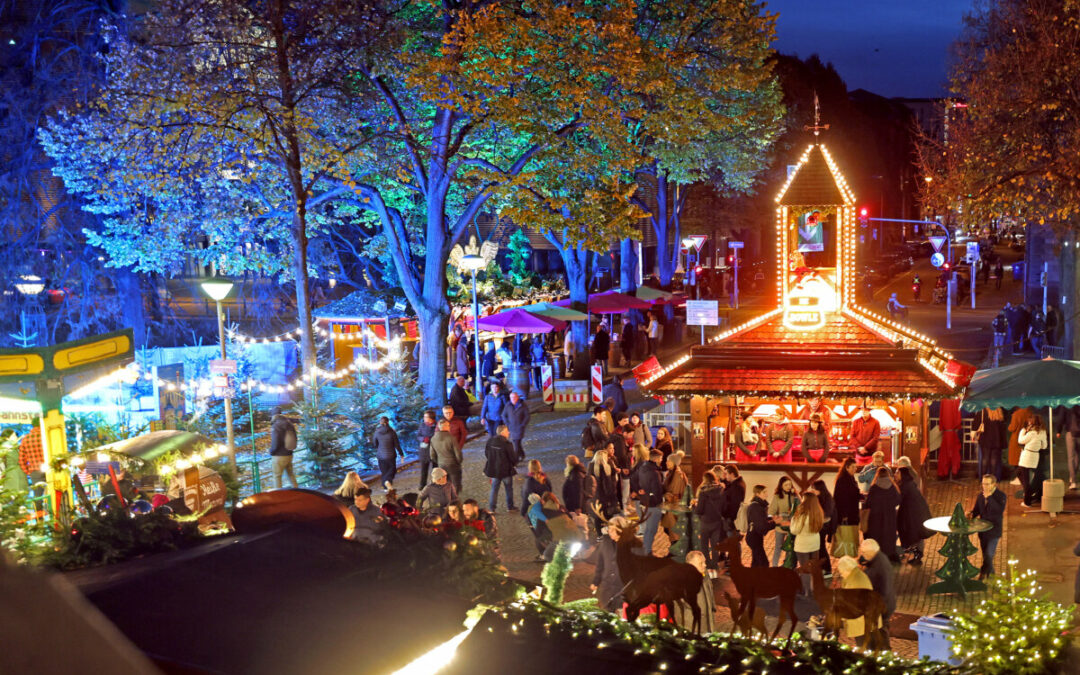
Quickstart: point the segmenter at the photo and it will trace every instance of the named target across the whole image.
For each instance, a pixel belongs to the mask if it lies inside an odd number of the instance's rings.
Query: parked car
[[[927,240],[911,240],[904,242],[902,249],[909,255],[915,258],[928,257],[934,253],[933,245]]]

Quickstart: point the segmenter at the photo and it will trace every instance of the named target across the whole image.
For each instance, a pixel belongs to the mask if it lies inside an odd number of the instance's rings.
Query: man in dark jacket
[[[976,499],[975,505],[969,516],[973,518],[980,518],[991,523],[992,529],[978,533],[982,556],[982,560],[978,580],[994,574],[993,561],[998,543],[1002,535],[1003,515],[1006,509],[1007,499],[1005,493],[999,489],[997,479],[992,475],[988,474],[983,476],[981,485],[982,490]]]
[[[586,459],[590,459],[594,454],[602,449],[606,444],[607,436],[599,419],[604,413],[604,407],[598,406],[593,409],[593,415],[588,421],[585,428],[582,433],[582,447]]]
[[[624,389],[622,385],[622,377],[617,374],[613,376],[612,382],[605,386],[603,390],[603,397],[605,400],[610,399],[615,403],[610,411],[616,420],[619,414],[624,413],[628,410],[628,406]]]
[[[635,498],[644,509],[644,513],[642,517],[643,527],[642,535],[643,539],[643,555],[651,555],[653,545],[653,541],[658,530],[662,515],[663,488],[659,465],[663,455],[658,449],[653,449],[650,453],[649,461],[640,463],[635,469],[632,483]]]
[[[624,318],[623,323],[620,340],[620,346],[624,363],[626,367],[631,367],[636,345],[637,329],[629,318]]]
[[[497,426],[496,434],[489,438],[485,447],[485,460],[484,475],[491,479],[491,486],[489,500],[489,510],[493,512],[496,510],[498,488],[500,484],[504,486],[509,512],[515,511],[513,496],[513,477],[516,473],[515,466],[517,460],[515,450],[509,438],[509,431],[506,425]]]
[[[395,430],[390,427],[388,417],[379,417],[379,422],[373,434],[373,442],[376,452],[376,456],[381,474],[380,483],[389,490],[396,475],[396,455],[404,456],[404,452],[400,444],[399,438]]]
[[[749,524],[749,528],[745,538],[746,542],[752,553],[752,560],[751,567],[769,567],[769,561],[763,543],[766,533],[777,525],[767,515],[768,503],[765,497],[767,486],[758,484],[754,486],[753,491],[754,495],[747,508],[747,516]]]
[[[864,561],[863,568],[871,583],[872,589],[880,594],[884,600],[885,608],[881,618],[882,625],[879,629],[887,651],[890,647],[889,634],[889,621],[896,608],[897,599],[895,585],[895,571],[887,556],[880,552],[880,547],[877,541],[873,539],[864,539],[859,548],[860,558]],[[867,626],[863,636],[856,640],[860,647],[864,646],[873,628]]]
[[[511,391],[509,401],[503,411],[504,421],[510,432],[510,437],[517,455],[517,462],[523,462],[526,457],[522,442],[530,418],[530,412],[527,404],[517,391]]]
[[[592,353],[592,363],[599,363],[602,367],[602,372],[606,373],[609,354],[610,339],[605,324],[601,323],[597,328],[591,349]]]
[[[431,442],[431,448],[437,459],[438,467],[444,471],[457,493],[460,493],[462,470],[462,454],[461,447],[456,438],[450,431],[450,421],[444,419],[440,421],[438,430],[433,436]]]
[[[459,449],[463,448],[467,440],[468,433],[464,418],[458,417],[450,406],[444,406],[442,410],[444,418],[449,424],[449,431],[457,441]]]
[[[466,387],[466,378],[462,376],[458,376],[454,385],[451,390],[448,401],[449,406],[453,409],[455,417],[465,420],[468,418],[471,408],[471,404]]]
[[[371,498],[371,490],[367,488],[358,488],[354,497],[354,504],[349,507],[354,519],[354,526],[351,535],[352,540],[374,545],[382,545],[384,539],[381,532],[385,519],[382,515],[380,509],[373,504]]]
[[[297,440],[296,429],[290,420],[283,415],[281,407],[276,407],[271,422],[271,438],[269,454],[273,457],[273,471],[277,488],[283,488],[283,474],[287,473],[295,489],[299,487],[293,467],[293,452],[296,448]]]
[[[733,465],[728,465],[724,470],[724,480],[725,486],[722,505],[722,515],[724,520],[725,536],[731,536],[737,531],[734,524],[740,506],[745,499],[746,486],[744,480],[739,474],[738,468]]]

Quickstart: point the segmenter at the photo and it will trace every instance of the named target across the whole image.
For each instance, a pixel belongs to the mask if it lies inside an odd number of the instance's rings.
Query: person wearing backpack
[[[277,488],[283,488],[283,474],[287,472],[289,478],[292,482],[294,488],[299,488],[293,466],[293,454],[297,446],[297,433],[293,424],[283,413],[282,408],[279,406],[274,408],[271,424],[271,438],[269,454],[273,457],[273,472]]]

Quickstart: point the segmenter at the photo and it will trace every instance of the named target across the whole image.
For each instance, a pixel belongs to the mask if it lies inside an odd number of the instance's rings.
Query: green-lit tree
[[[1058,604],[1042,593],[1033,570],[1018,571],[1016,561],[1009,561],[1007,574],[991,578],[989,596],[972,608],[956,612],[950,637],[953,654],[961,658],[971,671],[991,675],[1017,674],[1021,675],[1047,672],[1047,665],[1057,659],[1064,644],[1063,633],[1073,626],[1073,609]]]
[[[531,274],[528,269],[528,262],[531,256],[532,250],[529,244],[528,238],[521,229],[516,229],[510,236],[507,246],[510,253],[510,277],[513,283],[518,286],[528,284],[531,280]]]

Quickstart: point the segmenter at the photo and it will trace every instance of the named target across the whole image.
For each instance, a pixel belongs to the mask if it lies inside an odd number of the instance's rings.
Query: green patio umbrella
[[[582,312],[567,307],[563,307],[545,302],[535,304],[526,306],[520,308],[531,314],[562,321],[579,321],[586,320],[590,317]]]
[[[984,408],[1047,407],[1050,411],[1048,417],[1048,437],[1052,446],[1053,433],[1052,410],[1055,406],[1070,406],[1080,405],[1080,361],[1075,361],[1047,358],[1039,361],[1030,361],[999,368],[977,371],[968,385],[962,405],[963,410],[976,411]],[[1053,452],[1050,452],[1050,478],[1053,479]]]

